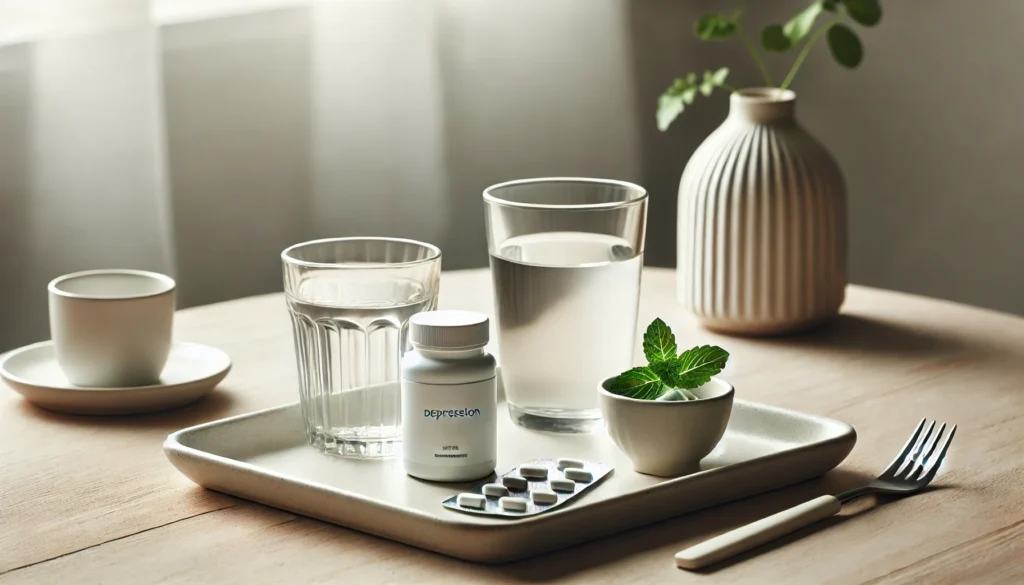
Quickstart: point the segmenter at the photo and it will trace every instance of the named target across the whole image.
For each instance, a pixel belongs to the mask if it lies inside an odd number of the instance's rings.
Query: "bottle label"
[[[402,379],[402,413],[404,458],[421,464],[462,466],[488,462],[496,458],[496,380],[491,379],[473,383],[453,385],[423,384]]]

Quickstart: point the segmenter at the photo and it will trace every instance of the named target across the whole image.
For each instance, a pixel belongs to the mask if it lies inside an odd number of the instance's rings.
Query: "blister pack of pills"
[[[546,512],[580,496],[586,490],[594,486],[613,471],[613,467],[602,463],[566,458],[537,460],[525,462],[487,482],[477,485],[473,489],[448,498],[442,503],[446,508],[473,514],[507,517],[523,517]]]

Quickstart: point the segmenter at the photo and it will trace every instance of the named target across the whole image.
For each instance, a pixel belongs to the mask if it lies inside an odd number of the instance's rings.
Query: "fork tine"
[[[898,477],[904,474],[908,470],[913,468],[914,463],[919,459],[923,447],[927,444],[933,433],[936,421],[932,420],[927,427],[923,434],[919,437],[910,453],[905,460],[894,473],[893,475]]]
[[[918,477],[923,475],[925,466],[931,456],[942,439],[946,428],[946,423],[942,423],[937,433],[931,439],[927,445],[927,449],[923,449],[921,455],[911,462],[906,478],[908,480],[913,480]]]
[[[923,427],[927,420],[925,417],[918,424],[912,434],[908,439],[904,447],[900,453],[886,469],[882,475],[894,474],[908,454],[910,453],[918,438]]]
[[[957,427],[955,424],[951,429],[938,453],[934,459],[928,460],[924,476],[918,481],[922,482],[920,487],[926,486],[933,480],[936,475],[938,470],[942,463],[954,436]]]

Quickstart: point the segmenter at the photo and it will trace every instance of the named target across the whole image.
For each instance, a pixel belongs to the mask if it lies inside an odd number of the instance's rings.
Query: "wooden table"
[[[475,565],[197,488],[164,459],[160,444],[169,432],[198,423],[297,400],[290,329],[281,295],[254,297],[179,312],[175,338],[219,346],[234,358],[234,370],[216,392],[198,405],[167,413],[127,418],[92,418],[61,415],[34,408],[12,391],[0,391],[0,584],[99,583],[421,583],[555,581],[586,583],[1024,583],[1024,319],[938,300],[852,286],[841,318],[809,336],[771,339],[726,338],[698,329],[674,299],[674,274],[667,269],[645,269],[640,315],[643,326],[659,315],[677,331],[682,346],[712,342],[725,346],[733,356],[725,373],[741,397],[841,419],[858,429],[858,444],[845,463],[823,478],[517,563],[497,566]],[[876,501],[866,498],[846,507],[842,515],[704,573],[676,570],[671,556],[684,546],[814,496],[861,484],[886,466],[916,422],[924,415],[961,425],[936,488],[908,499]],[[486,270],[445,273],[440,305],[491,312],[490,287]]]

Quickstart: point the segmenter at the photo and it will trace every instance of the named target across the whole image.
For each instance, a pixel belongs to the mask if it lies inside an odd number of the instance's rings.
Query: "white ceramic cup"
[[[690,390],[700,399],[683,401],[640,400],[614,394],[607,390],[615,378],[606,379],[598,388],[605,425],[613,441],[630,458],[636,472],[663,477],[673,477],[699,471],[701,460],[711,452],[723,437],[730,417],[735,393],[732,384],[714,376],[706,385]]]
[[[123,387],[156,384],[167,360],[171,344],[175,299],[175,280],[165,275],[140,270],[106,269],[71,273],[55,279],[48,284],[50,329],[60,367],[71,384],[92,387]]]

